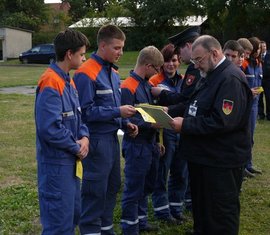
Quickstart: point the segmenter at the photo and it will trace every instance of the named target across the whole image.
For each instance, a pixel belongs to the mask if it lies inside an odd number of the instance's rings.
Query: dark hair
[[[179,55],[173,44],[168,44],[164,46],[161,50],[161,52],[163,56],[165,62],[170,61],[173,56],[176,55],[177,55],[179,61]]]
[[[123,42],[126,38],[124,33],[118,26],[107,24],[109,25],[105,25],[100,28],[97,35],[97,43],[98,45],[101,41],[105,41],[107,44],[112,39],[116,39],[123,40]]]
[[[65,29],[67,30],[61,32],[55,37],[54,42],[55,49],[56,55],[56,60],[59,61],[63,61],[65,57],[67,51],[70,50],[74,53],[78,51],[81,47],[86,46],[86,48],[89,48],[90,44],[86,36],[80,32],[72,29]]]
[[[243,54],[244,53],[244,49],[243,48],[238,41],[234,40],[228,40],[224,45],[223,49],[223,53],[226,49],[229,49],[233,51],[237,51],[239,56]]]
[[[257,37],[252,37],[248,39],[251,43],[253,47],[252,54],[251,52],[252,55],[257,52],[257,51],[260,47],[260,43],[261,43],[260,39]]]

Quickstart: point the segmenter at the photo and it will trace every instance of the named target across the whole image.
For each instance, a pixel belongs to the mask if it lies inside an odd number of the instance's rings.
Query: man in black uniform
[[[252,94],[242,71],[224,57],[220,43],[213,37],[208,35],[204,35],[195,40],[192,46],[192,61],[197,69],[199,69],[204,78],[201,79],[190,99],[184,114],[184,118],[180,117],[174,118],[171,124],[174,129],[181,133],[180,153],[188,162],[191,185],[192,201],[194,224],[194,234],[199,235],[238,235],[240,210],[239,193],[242,181],[243,169],[248,157],[251,153],[251,147],[249,127],[249,118],[252,102]]]
[[[159,104],[167,106],[169,105],[173,105],[184,102],[189,98],[193,91],[195,87],[197,82],[200,78],[200,74],[199,70],[195,68],[193,64],[190,62],[191,54],[192,43],[200,36],[200,26],[193,26],[173,36],[168,39],[176,48],[181,58],[181,61],[188,65],[182,84],[180,93],[176,93],[168,91],[158,87],[152,88],[152,93],[154,96],[158,96],[159,100]]]

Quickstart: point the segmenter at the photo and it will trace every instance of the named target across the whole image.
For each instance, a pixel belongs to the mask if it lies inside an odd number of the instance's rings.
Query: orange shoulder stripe
[[[78,70],[76,70],[75,74],[82,73],[86,74],[90,79],[95,81],[96,80],[98,75],[102,68],[102,65],[101,65],[95,60],[91,58],[84,62]]]
[[[249,63],[246,59],[245,59],[242,64],[241,67],[242,65],[243,70],[244,70],[248,67]]]
[[[165,78],[163,74],[161,73],[157,74],[156,74],[152,76],[149,80],[150,84],[151,84],[155,87],[162,82]]]
[[[139,81],[135,80],[133,77],[129,77],[127,78],[122,82],[121,87],[121,88],[125,88],[131,91],[132,95],[133,94],[135,93],[137,88],[139,84]]]
[[[70,82],[70,83],[76,90],[76,86],[73,79],[71,79]]]
[[[41,92],[46,88],[48,87],[53,89],[59,92],[60,95],[62,95],[65,87],[65,82],[55,71],[50,68],[48,68],[42,75],[38,83],[38,87],[39,87]]]

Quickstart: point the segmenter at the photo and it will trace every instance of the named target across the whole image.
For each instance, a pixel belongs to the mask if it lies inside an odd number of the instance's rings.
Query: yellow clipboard
[[[169,122],[173,120],[173,119],[169,114],[164,111],[164,107],[154,105],[146,104],[141,103],[143,104],[138,104],[135,106],[135,110],[136,109],[141,113],[138,109],[139,108],[143,110],[147,115],[151,117],[150,121],[147,121],[144,119],[147,122],[157,123],[161,125],[163,127],[161,128],[171,129],[173,129],[172,128],[169,123]],[[143,118],[145,117],[142,114]]]
[[[141,108],[135,107],[135,108],[142,116],[145,122],[156,123],[155,119]]]

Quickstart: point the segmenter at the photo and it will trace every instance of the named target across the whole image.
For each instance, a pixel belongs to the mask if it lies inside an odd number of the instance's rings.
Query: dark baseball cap
[[[189,41],[191,39],[200,36],[201,28],[198,26],[192,26],[177,34],[168,38],[169,41],[177,47],[182,45]]]

